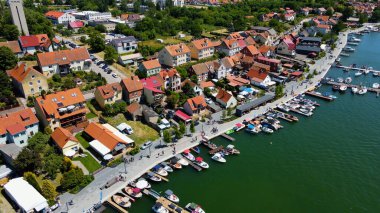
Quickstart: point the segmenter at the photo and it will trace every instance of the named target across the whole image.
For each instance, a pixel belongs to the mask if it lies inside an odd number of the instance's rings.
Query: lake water
[[[232,135],[236,140],[234,144],[242,153],[238,156],[227,156],[227,164],[220,164],[211,160],[203,146],[201,155],[211,166],[207,171],[197,172],[191,168],[186,168],[169,175],[170,183],[151,184],[153,189],[160,192],[170,189],[174,191],[181,199],[180,205],[184,207],[188,202],[195,202],[201,205],[207,213],[214,212],[374,212],[380,212],[380,99],[371,93],[361,96],[351,94],[349,88],[345,94],[334,93],[338,98],[331,103],[316,99],[321,105],[316,109],[314,115],[308,118],[299,116],[299,123],[289,123],[282,121],[284,128],[271,135],[252,135],[243,131]],[[380,33],[373,33],[360,37],[362,41],[359,46],[353,46],[357,50],[348,57],[342,57],[341,63],[345,65],[355,64],[372,66],[375,70],[380,70]],[[354,72],[345,73],[340,69],[332,68],[326,76],[333,77],[346,77],[350,76],[354,79],[353,83],[360,83],[370,86],[375,81],[380,83],[380,77],[375,78],[371,74],[354,77]],[[146,197],[137,201],[129,211],[141,213],[150,212],[154,202],[153,198]],[[226,146],[229,142],[222,138],[218,138],[212,141],[217,144]],[[319,91],[332,91],[330,86],[322,86]],[[113,212],[108,208],[107,212]]]

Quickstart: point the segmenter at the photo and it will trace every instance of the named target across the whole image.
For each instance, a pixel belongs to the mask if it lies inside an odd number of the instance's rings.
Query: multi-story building
[[[190,55],[190,51],[189,47],[182,43],[179,44],[166,46],[160,51],[158,56],[159,60],[160,63],[168,66],[173,67],[177,66],[190,62],[191,57]]]
[[[160,70],[162,71],[158,74],[160,75],[162,80],[163,80],[163,86],[165,90],[175,91],[179,91],[181,88],[181,77],[177,70],[173,68],[174,69],[166,70]]]
[[[159,76],[151,76],[144,79],[141,79],[141,81],[143,85],[143,89],[145,101],[148,105],[159,106],[163,103],[162,102],[164,96],[164,92],[161,90],[163,82],[161,80]]]
[[[112,104],[118,101],[122,100],[122,89],[120,83],[116,82],[114,83],[105,85],[97,87],[95,91],[95,98],[100,107],[104,108],[106,104]]]
[[[79,88],[75,88],[67,90],[45,95],[36,98],[35,102],[35,106],[36,114],[38,118],[44,127],[50,126],[52,130],[58,127],[69,128],[75,126],[80,126],[80,124],[87,123],[86,114],[88,110],[85,105],[86,101],[82,93]]]
[[[74,16],[68,13],[57,11],[47,11],[49,12],[45,13],[45,17],[52,21],[53,24],[68,24],[70,22],[74,22],[76,20]]]
[[[147,77],[158,74],[161,70],[161,65],[157,59],[152,59],[154,60],[145,61],[141,63],[140,62],[139,69],[140,71],[146,74]]]
[[[22,49],[24,54],[28,53],[29,54],[33,55],[35,52],[40,51],[47,51],[45,52],[53,51],[51,43],[51,41],[47,35],[48,34],[37,34],[39,35],[21,36],[20,36],[18,40]]]
[[[110,43],[114,49],[115,48],[118,54],[123,54],[128,53],[135,52],[138,46],[138,42],[136,38],[133,36],[126,36],[128,37],[113,39]]]
[[[238,40],[234,39],[223,39],[221,44],[218,47],[218,51],[227,55],[227,56],[231,56],[236,54],[236,53],[240,52],[241,48],[241,47],[238,42]]]
[[[205,38],[204,39],[194,40],[189,44],[189,47],[191,51],[191,58],[199,60],[200,59],[208,58],[213,56],[215,52],[215,43],[210,40],[211,39]]]
[[[91,64],[91,60],[87,49],[83,47],[84,48],[77,48],[69,50],[64,50],[52,52],[45,53],[41,53],[37,54],[37,61],[40,69],[43,74],[48,77],[52,77],[53,74],[63,74],[61,75],[67,74],[71,71],[89,70]]]
[[[0,144],[13,143],[18,146],[23,147],[27,145],[28,138],[32,137],[32,136],[38,132],[39,126],[39,121],[30,108],[27,108],[22,110],[4,115],[0,115]]]
[[[140,102],[143,91],[143,85],[138,76],[131,76],[121,80],[122,93],[123,101],[124,99],[127,103]]]
[[[48,89],[47,77],[45,76],[41,73],[37,71],[32,67],[28,67],[25,63],[19,63],[12,69],[7,71],[7,74],[11,77],[12,81],[13,84],[16,89],[22,96],[26,98],[29,96],[38,96],[40,95],[42,91],[48,91],[49,87]]]
[[[109,12],[105,12],[101,13],[97,12],[93,13],[87,12],[89,13],[85,14],[85,19],[88,21],[104,20],[108,20],[108,19],[112,18],[112,14]]]

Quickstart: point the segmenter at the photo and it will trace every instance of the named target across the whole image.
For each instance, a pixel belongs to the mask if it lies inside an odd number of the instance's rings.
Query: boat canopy
[[[143,180],[139,180],[136,184],[136,187],[140,189],[143,189],[147,187],[148,186],[148,182],[144,179]]]
[[[134,193],[138,193],[142,190],[138,188],[137,188],[133,188],[132,191]]]
[[[256,127],[252,124],[248,124],[247,128],[250,129],[252,129]]]
[[[188,148],[186,151],[185,149],[183,153],[188,154],[190,153],[190,150]]]
[[[229,149],[233,149],[234,147],[234,145],[230,144],[229,145],[228,144],[226,148]]]
[[[152,172],[148,172],[147,175],[151,177],[156,175]]]
[[[214,154],[215,157],[219,157],[220,159],[221,155],[220,153],[218,153]]]
[[[195,160],[198,162],[202,162],[203,160],[203,158],[201,157],[197,157]]]
[[[235,126],[239,128],[243,126],[243,124],[239,123],[238,122]]]
[[[157,166],[153,167],[153,170],[158,170],[163,166],[159,165],[155,165]]]
[[[170,196],[170,195],[174,194],[172,190],[169,189],[165,191],[165,194]]]

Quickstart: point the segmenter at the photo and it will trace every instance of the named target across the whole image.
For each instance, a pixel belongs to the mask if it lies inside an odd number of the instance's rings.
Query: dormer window
[[[36,77],[33,75],[30,77],[33,79]]]

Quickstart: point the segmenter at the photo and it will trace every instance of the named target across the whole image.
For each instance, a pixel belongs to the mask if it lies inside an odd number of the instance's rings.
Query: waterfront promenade
[[[129,182],[139,177],[158,163],[167,160],[173,156],[172,148],[154,149],[154,146],[161,142],[157,141],[152,147],[150,159],[145,157],[141,160],[138,159],[140,155],[144,156],[148,155],[149,151],[145,150],[138,155],[134,157],[135,161],[126,165],[127,174],[124,174],[124,164],[121,164],[114,168],[106,168],[97,174],[95,174],[95,180],[78,193],[74,195],[67,193],[60,196],[62,206],[56,211],[63,212],[82,212],[87,210],[100,201],[104,202],[106,200],[115,193],[121,190]],[[203,124],[198,125],[196,131],[193,137],[197,137],[198,141],[201,139],[201,134],[202,128],[208,138],[213,138],[218,136],[234,126],[235,123],[241,122],[246,119],[251,119],[265,113],[269,108],[274,108],[279,104],[287,101],[294,97],[291,95],[292,91],[294,95],[301,94],[310,89],[315,87],[326,74],[334,61],[339,55],[343,47],[346,45],[348,32],[340,33],[336,48],[332,52],[333,57],[329,58],[330,54],[310,65],[311,73],[315,70],[318,72],[308,83],[291,82],[287,84],[285,90],[287,95],[273,102],[260,107],[233,121],[217,125],[219,132],[212,134],[211,130],[216,126]],[[193,142],[191,137],[184,137],[175,144],[177,154],[187,149],[198,144]],[[108,181],[120,175],[122,173],[126,180],[118,182],[107,189],[100,189]],[[220,114],[213,114],[213,120],[220,120]],[[69,206],[65,204],[70,200],[74,200],[74,205]],[[160,153],[165,153],[162,155],[157,155]]]

